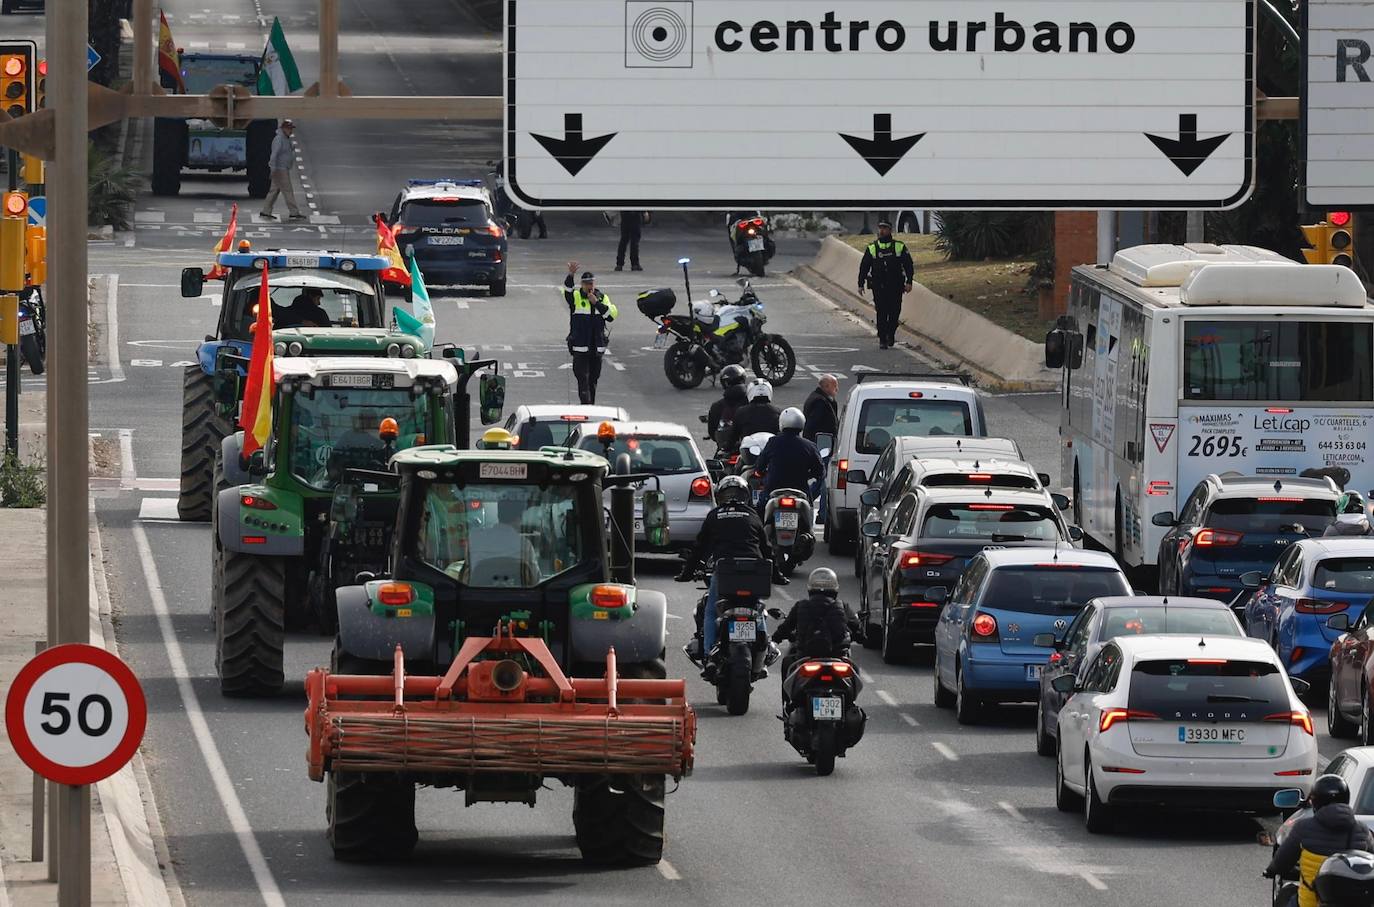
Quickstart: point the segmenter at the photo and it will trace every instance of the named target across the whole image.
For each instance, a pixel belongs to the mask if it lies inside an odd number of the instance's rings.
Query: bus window
[[[1374,399],[1374,367],[1370,364],[1374,348],[1374,327],[1368,323],[1311,321],[1188,321],[1184,323],[1184,400],[1215,400],[1368,402]]]

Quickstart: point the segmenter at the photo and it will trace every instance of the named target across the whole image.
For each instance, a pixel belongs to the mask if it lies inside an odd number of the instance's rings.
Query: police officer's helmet
[[[750,489],[743,477],[736,475],[727,475],[718,482],[715,491],[716,501],[721,505],[733,503],[739,503],[748,501],[750,496]]]
[[[782,431],[801,432],[805,423],[805,418],[801,410],[795,407],[788,407],[781,412],[779,419],[779,426]]]
[[[1345,492],[1338,498],[1337,509],[1338,514],[1363,514],[1365,511],[1365,502],[1361,495],[1357,492]]]
[[[838,595],[839,589],[839,582],[836,574],[832,569],[825,567],[820,567],[813,570],[808,577],[807,589],[809,593]]]
[[[1340,775],[1326,774],[1318,777],[1314,782],[1309,798],[1309,802],[1314,810],[1333,803],[1349,804],[1350,798],[1350,791],[1347,783]]]
[[[744,385],[746,381],[747,375],[744,369],[735,363],[727,366],[721,372],[719,378],[719,383],[722,388]]]
[[[761,398],[765,400],[771,399],[773,388],[769,381],[759,378],[749,383],[747,390],[747,397],[750,402]]]

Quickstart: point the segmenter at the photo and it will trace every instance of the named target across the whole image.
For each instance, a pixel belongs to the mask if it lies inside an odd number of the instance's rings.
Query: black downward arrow
[[[583,115],[579,113],[569,113],[564,115],[565,127],[565,138],[558,138],[536,134],[531,134],[574,178],[593,159],[600,150],[617,135],[614,133],[593,138],[585,138],[583,132]]]
[[[1229,133],[1205,139],[1198,138],[1197,114],[1179,114],[1179,138],[1175,139],[1151,134],[1145,134],[1159,150],[1163,152],[1186,177],[1191,176],[1230,135]]]
[[[891,114],[873,114],[873,127],[874,137],[870,139],[846,134],[839,134],[880,176],[884,176],[924,137],[925,133],[894,139]]]

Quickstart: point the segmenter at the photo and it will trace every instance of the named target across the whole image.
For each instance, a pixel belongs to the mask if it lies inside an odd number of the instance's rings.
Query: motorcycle
[[[709,375],[716,375],[728,365],[749,362],[755,374],[777,387],[789,382],[796,371],[796,356],[787,340],[764,330],[767,319],[764,307],[747,279],[737,281],[743,289],[739,300],[732,304],[717,290],[711,290],[710,300],[691,304],[689,281],[687,290],[690,314],[672,314],[677,300],[671,288],[642,292],[636,300],[640,311],[659,325],[655,347],[667,346],[664,359],[665,374],[672,385],[679,389],[694,389]]]
[[[781,653],[767,638],[764,619],[764,601],[771,593],[772,564],[766,560],[750,558],[718,559],[713,568],[717,589],[717,607],[716,644],[711,651],[702,655],[694,652],[691,643],[683,648],[689,659],[702,668],[702,676],[716,686],[718,704],[725,705],[730,716],[747,714],[753,682],[767,677],[769,667]],[[708,596],[704,593],[698,601],[699,612],[705,614]],[[698,574],[699,579],[706,578],[703,572]]]
[[[30,287],[24,291],[18,307],[19,327],[19,352],[33,375],[42,375],[45,370],[46,340],[46,310],[41,291],[39,287]]]
[[[790,577],[799,565],[808,560],[814,552],[815,544],[812,503],[807,492],[795,489],[779,489],[772,493],[764,506],[763,522],[774,557],[775,569],[783,576]]]
[[[747,269],[754,277],[764,277],[767,263],[772,259],[776,251],[776,245],[771,236],[770,225],[767,219],[757,212],[754,217],[746,217],[733,221],[728,227],[732,253],[736,266],[736,275],[741,267]]]
[[[847,659],[830,657],[808,657],[789,653],[782,682],[784,739],[815,767],[818,776],[827,776],[833,772],[836,757],[841,757],[862,738],[866,724],[866,712],[855,702],[863,686],[858,670]],[[781,620],[782,611],[770,608],[769,615]]]
[[[1335,852],[1326,858],[1316,876],[1314,886],[1321,907],[1367,907],[1374,904],[1374,854],[1354,849]],[[1297,788],[1275,792],[1272,804],[1281,810],[1292,810],[1272,836],[1262,834],[1261,843],[1269,843],[1273,852],[1277,851],[1297,822],[1314,814],[1310,803]],[[1271,904],[1275,907],[1295,907],[1301,882],[1299,869],[1295,866],[1282,875],[1271,877]]]
[[[741,439],[737,459],[731,461],[734,471],[745,479],[750,488],[752,505],[758,510],[762,502],[763,475],[757,472],[756,465],[763,450],[774,435],[768,432],[756,432]]]

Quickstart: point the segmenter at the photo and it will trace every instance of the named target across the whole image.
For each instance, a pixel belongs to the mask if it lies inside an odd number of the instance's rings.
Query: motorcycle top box
[[[672,289],[666,288],[661,288],[641,293],[637,298],[637,304],[640,311],[648,317],[652,318],[665,316],[671,312],[676,305],[676,296]]]
[[[724,558],[716,561],[715,570],[720,607],[726,607],[728,602],[736,598],[765,599],[771,595],[772,562],[766,560],[749,558]]]

